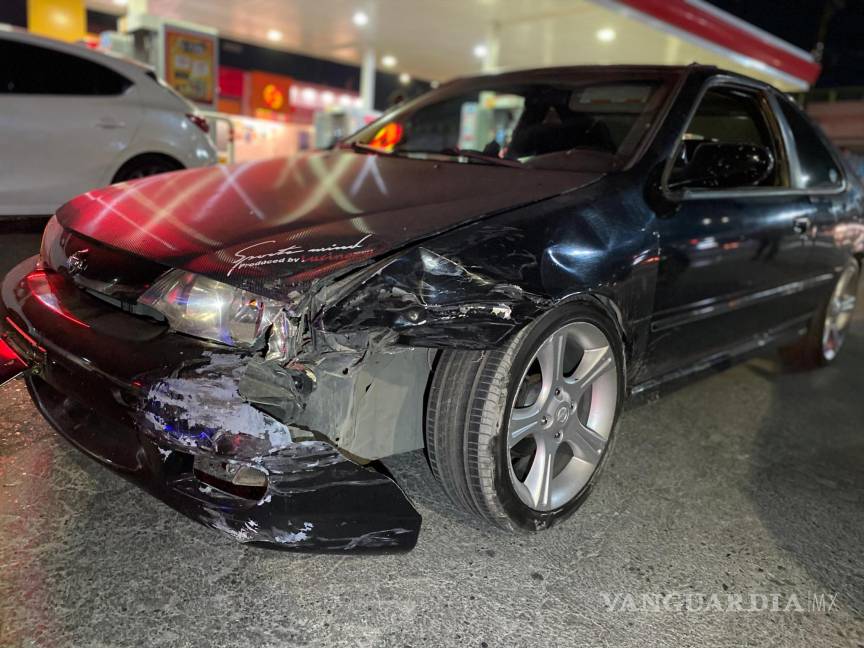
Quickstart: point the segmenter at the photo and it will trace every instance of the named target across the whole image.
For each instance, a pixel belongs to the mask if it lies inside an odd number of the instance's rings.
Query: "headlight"
[[[283,307],[282,303],[265,298],[204,276],[180,270],[172,270],[164,275],[138,299],[139,303],[152,307],[165,316],[171,328],[179,332],[237,347],[251,347],[267,329]]]

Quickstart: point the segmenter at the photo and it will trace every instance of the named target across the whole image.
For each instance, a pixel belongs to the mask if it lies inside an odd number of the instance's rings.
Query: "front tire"
[[[431,386],[427,415],[426,441],[432,472],[457,506],[504,529],[534,531],[548,527],[570,515],[584,502],[609,451],[624,392],[622,343],[617,328],[601,308],[589,302],[574,302],[549,313],[518,333],[501,348],[487,351],[446,351],[441,354]]]

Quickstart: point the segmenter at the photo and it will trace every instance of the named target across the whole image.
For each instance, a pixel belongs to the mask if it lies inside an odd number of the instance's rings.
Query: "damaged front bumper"
[[[121,312],[61,279],[51,286],[52,301],[36,299],[28,282],[37,262],[34,257],[17,266],[3,281],[0,327],[9,345],[28,366],[27,384],[36,406],[54,428],[81,450],[137,484],[182,513],[241,542],[283,549],[322,551],[406,551],[416,544],[421,518],[398,485],[382,471],[356,463],[321,436],[286,426],[243,400],[237,388],[237,369],[246,359],[222,346],[167,332],[165,327]]]

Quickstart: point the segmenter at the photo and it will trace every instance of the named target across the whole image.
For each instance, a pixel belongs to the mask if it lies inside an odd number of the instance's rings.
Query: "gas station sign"
[[[214,107],[217,99],[217,75],[218,65],[217,58],[218,44],[216,35],[192,30],[168,23],[162,23],[163,71],[166,82],[183,96],[197,103]]]

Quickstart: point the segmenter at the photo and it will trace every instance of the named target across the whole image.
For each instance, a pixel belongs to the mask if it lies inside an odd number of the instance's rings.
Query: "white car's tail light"
[[[210,127],[209,123],[205,117],[192,113],[187,113],[186,116],[193,124],[206,134],[210,132]]]

